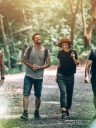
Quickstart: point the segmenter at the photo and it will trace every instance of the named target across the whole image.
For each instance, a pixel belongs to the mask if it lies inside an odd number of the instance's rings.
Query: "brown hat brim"
[[[68,43],[70,45],[73,43],[69,40],[60,40],[59,44],[58,42],[58,47],[62,47],[63,42],[64,43]]]

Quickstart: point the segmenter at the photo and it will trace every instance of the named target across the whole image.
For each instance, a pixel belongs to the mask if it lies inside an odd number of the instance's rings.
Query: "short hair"
[[[34,37],[37,35],[42,35],[39,33],[35,33],[34,35],[33,33],[32,40],[34,40]]]

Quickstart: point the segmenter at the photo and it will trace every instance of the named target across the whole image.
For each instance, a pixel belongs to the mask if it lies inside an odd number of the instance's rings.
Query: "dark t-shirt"
[[[77,55],[76,51],[72,50],[68,51],[69,52],[64,52],[64,50],[60,50],[58,53],[57,59],[58,58],[60,62],[60,67],[58,69],[58,73],[59,73],[65,76],[66,77],[73,75],[76,71],[76,64],[74,62],[73,58],[71,57],[71,53],[74,52],[75,56],[76,60],[77,59]]]
[[[91,60],[92,60],[91,73],[92,75],[96,75],[96,50],[92,50],[90,54],[88,59]]]

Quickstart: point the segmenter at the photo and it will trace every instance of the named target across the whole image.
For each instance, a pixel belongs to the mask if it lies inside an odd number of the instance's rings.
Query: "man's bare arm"
[[[30,68],[33,68],[33,65],[29,63],[27,57],[24,56],[22,60],[23,63]]]
[[[89,83],[89,80],[90,68],[92,64],[92,60],[87,60],[85,70],[85,83]]]

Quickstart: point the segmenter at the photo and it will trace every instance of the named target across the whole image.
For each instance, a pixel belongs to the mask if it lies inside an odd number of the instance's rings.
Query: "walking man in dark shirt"
[[[57,71],[57,81],[60,91],[60,99],[61,109],[62,113],[61,118],[66,118],[64,117],[69,116],[69,109],[71,108],[72,102],[72,98],[74,83],[74,74],[76,71],[76,65],[80,64],[79,63],[76,51],[72,50],[71,49],[71,44],[72,42],[67,38],[62,38],[59,43],[58,46],[62,48],[63,49],[59,51],[58,54],[57,59],[58,57],[59,63]]]
[[[96,110],[96,50],[91,50],[89,57],[86,64],[85,71],[85,83],[89,83],[90,81],[90,72],[91,74],[91,81],[93,93],[94,97],[93,95],[93,100],[95,108]],[[95,115],[94,114],[93,119],[96,119],[96,112]],[[90,70],[91,68],[91,72]]]

